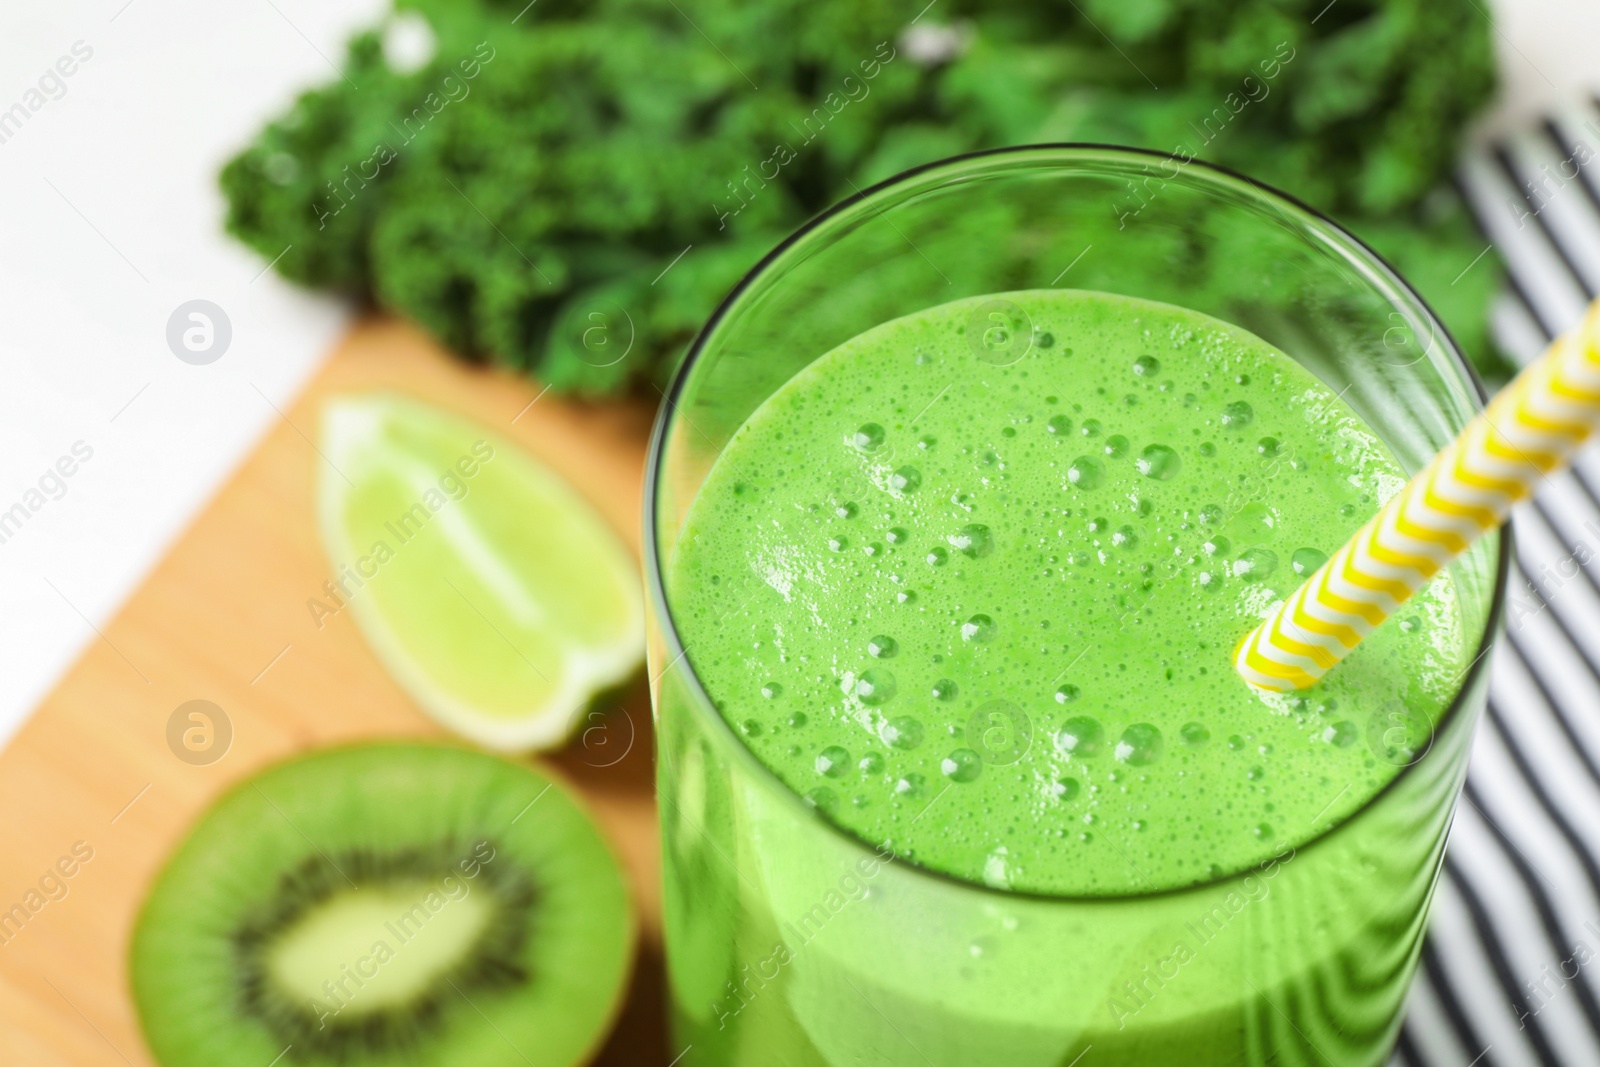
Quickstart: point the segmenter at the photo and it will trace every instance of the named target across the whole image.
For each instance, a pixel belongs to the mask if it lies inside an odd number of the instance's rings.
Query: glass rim
[[[688,656],[671,609],[658,533],[659,499],[668,430],[686,383],[724,318],[754,284],[793,247],[870,198],[936,172],[984,159],[1092,155],[1179,162],[1181,171],[1194,167],[1236,184],[1280,210],[1288,206],[1308,221],[1325,226],[1372,270],[1412,302],[1441,341],[1450,364],[1481,411],[1489,395],[1447,328],[1420,293],[1368,244],[1326,214],[1271,185],[1221,165],[1149,149],[1090,142],[1049,142],[974,151],[909,168],[840,200],[807,220],[771,249],[741,277],[700,328],[669,383],[650,435],[643,490],[643,540],[646,592],[666,645],[667,665],[652,683],[652,701],[666,671],[681,666],[697,716],[711,720],[709,728],[723,745],[735,749],[740,766],[784,798],[797,815],[866,855],[876,854],[870,842],[828,818],[762,762],[743,742],[720,714]],[[1003,899],[1078,904],[1116,904],[1193,893],[1246,878],[1255,864],[1189,884],[1161,889],[1094,895],[999,888],[943,872],[897,855],[892,858],[923,877]],[[1509,523],[1498,528],[1493,588],[1475,656],[1460,677],[1450,703],[1433,726],[1434,739],[1461,716],[1466,697],[1488,669],[1487,661],[1502,623],[1514,539]],[[1296,852],[1313,848],[1368,812],[1399,786],[1435,750],[1431,742],[1427,753],[1405,766],[1355,810],[1292,847]]]

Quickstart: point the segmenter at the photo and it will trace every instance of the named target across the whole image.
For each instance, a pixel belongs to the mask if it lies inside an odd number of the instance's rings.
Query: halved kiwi
[[[632,956],[635,926],[624,879],[601,834],[562,786],[527,767],[463,749],[423,744],[374,744],[330,750],[278,765],[235,787],[204,815],[158,877],[138,921],[130,949],[132,987],[147,1041],[164,1067],[215,1067],[222,1064],[568,1067],[593,1053],[616,1015]]]

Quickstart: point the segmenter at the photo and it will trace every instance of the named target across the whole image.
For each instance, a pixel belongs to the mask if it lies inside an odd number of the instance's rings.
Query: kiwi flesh
[[[625,881],[603,837],[564,788],[529,767],[454,747],[420,744],[373,744],[330,750],[278,765],[236,786],[203,816],[157,878],[136,924],[130,949],[131,982],[142,1026],[155,1058],[166,1067],[235,1064],[469,1067],[569,1067],[591,1056],[615,1018],[632,959],[635,926]]]

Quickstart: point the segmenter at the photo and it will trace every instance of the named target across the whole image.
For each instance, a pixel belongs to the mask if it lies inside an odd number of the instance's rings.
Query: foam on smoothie
[[[1125,297],[1077,291],[1031,291],[957,301],[875,327],[820,358],[767,400],[732,438],[695,500],[671,569],[673,609],[692,664],[723,715],[762,763],[844,828],[909,860],[964,879],[1020,890],[1095,895],[1168,889],[1235,871],[1313,836],[1359,807],[1414,757],[1419,724],[1438,721],[1467,662],[1452,584],[1438,579],[1313,689],[1292,697],[1252,692],[1230,668],[1230,651],[1273,601],[1283,598],[1406,480],[1390,451],[1338,396],[1290,359],[1248,332],[1189,310]]]

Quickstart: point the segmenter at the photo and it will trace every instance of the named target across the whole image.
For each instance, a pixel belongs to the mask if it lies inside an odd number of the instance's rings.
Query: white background
[[[7,109],[80,40],[94,52],[53,99],[0,147],[0,513],[12,505],[79,440],[94,450],[60,499],[50,501],[0,548],[0,739],[14,730],[270,425],[342,331],[347,312],[262,273],[266,263],[223,235],[216,169],[304,86],[328,80],[348,32],[377,18],[386,0],[98,0],[8,5],[0,20],[0,113]],[[1497,39],[1507,91],[1485,129],[1502,130],[1584,90],[1599,87],[1600,0],[1499,0]],[[191,366],[174,358],[165,340],[167,318],[179,304],[198,297],[216,302],[232,319],[232,347],[212,366]]]

